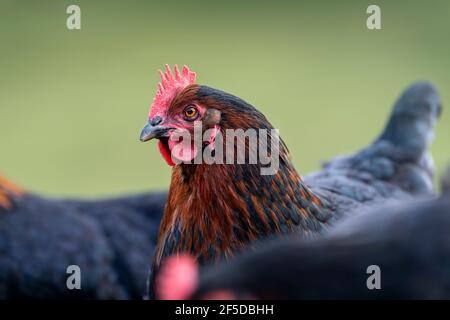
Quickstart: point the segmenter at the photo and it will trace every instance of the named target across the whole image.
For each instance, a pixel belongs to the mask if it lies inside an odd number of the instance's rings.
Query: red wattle
[[[170,151],[165,147],[163,143],[159,140],[158,143],[158,147],[160,152],[164,159],[170,167],[171,166],[175,166],[175,164],[172,160]]]

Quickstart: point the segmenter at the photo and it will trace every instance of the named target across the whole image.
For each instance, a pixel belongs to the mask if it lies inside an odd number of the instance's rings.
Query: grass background
[[[230,92],[256,105],[280,131],[291,151],[298,171],[304,173],[319,168],[321,161],[339,154],[352,152],[368,144],[381,131],[393,103],[402,90],[413,81],[424,79],[432,81],[440,90],[444,104],[444,112],[438,127],[432,151],[439,173],[450,160],[450,113],[447,109],[450,97],[450,0],[420,1],[294,1],[183,1],[32,1],[0,0],[0,171],[29,189],[53,195],[94,196],[168,188],[171,170],[159,155],[155,143],[144,144],[138,143],[138,134],[144,122],[158,82],[157,70],[165,64],[187,64],[198,74],[198,82]],[[369,31],[366,27],[366,8],[371,3],[381,5],[382,31]],[[70,3],[81,6],[82,28],[79,32],[66,30],[66,8]]]

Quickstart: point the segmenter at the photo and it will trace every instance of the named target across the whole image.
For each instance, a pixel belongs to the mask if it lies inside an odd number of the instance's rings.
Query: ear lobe
[[[202,124],[204,127],[205,131],[209,130],[210,134],[208,139],[208,143],[209,147],[213,150],[215,150],[215,140],[217,135],[220,130],[220,128],[219,124],[221,120],[221,112],[218,110],[213,108],[209,108],[206,112],[202,120]]]
[[[207,127],[207,128],[211,128],[219,124],[221,120],[221,113],[219,110],[212,108],[211,108],[207,110],[203,118],[203,125]]]
[[[210,130],[210,136],[208,140],[208,144],[212,150],[215,150],[215,143],[216,137],[219,131],[220,131],[220,127],[217,125],[216,125],[211,129]]]

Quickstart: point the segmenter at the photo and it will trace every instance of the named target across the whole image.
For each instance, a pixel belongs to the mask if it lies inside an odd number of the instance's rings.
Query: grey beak
[[[145,142],[155,138],[167,137],[168,135],[167,136],[168,131],[172,129],[171,127],[159,126],[160,125],[154,126],[149,123],[147,123],[142,130],[140,134],[140,140],[141,142]]]

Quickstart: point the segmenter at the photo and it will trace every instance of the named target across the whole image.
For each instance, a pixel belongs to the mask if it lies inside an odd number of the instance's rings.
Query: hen
[[[174,299],[202,298],[206,299],[221,298],[300,299],[450,299],[450,210],[450,171],[443,185],[445,193],[438,199],[418,200],[371,210],[355,217],[351,217],[338,223],[333,230],[321,239],[302,241],[292,239],[271,241],[256,251],[240,255],[230,263],[206,268],[198,274],[196,263],[188,257],[174,257],[165,264],[160,276],[158,291],[161,298]],[[371,279],[376,269],[368,266],[379,267],[378,289],[369,290],[367,284],[376,285],[375,279]]]
[[[155,246],[157,230],[166,198],[166,193],[146,194],[109,199],[88,201],[78,200],[50,199],[27,192],[0,176],[0,299],[26,298],[41,299],[139,299],[144,296],[146,289],[145,285],[150,257]],[[81,273],[81,290],[69,290],[65,282],[70,275],[65,272],[70,265],[79,265]]]
[[[151,106],[148,121],[141,133],[141,142],[157,138],[159,150],[169,165],[173,165],[172,178],[167,203],[161,224],[156,253],[153,260],[153,278],[165,257],[183,252],[190,253],[201,263],[226,259],[252,241],[275,235],[295,233],[304,236],[320,234],[341,217],[390,201],[403,201],[432,193],[432,162],[427,150],[433,135],[433,129],[441,110],[440,98],[432,85],[424,82],[414,84],[406,90],[397,102],[387,125],[380,137],[367,147],[354,155],[331,160],[321,171],[301,179],[291,161],[288,150],[282,140],[274,148],[271,142],[279,140],[265,116],[254,107],[240,98],[216,89],[195,83],[196,75],[185,66],[181,73],[175,65],[174,75],[167,65],[167,71],[161,74],[161,83]],[[266,166],[259,157],[256,163],[249,163],[250,154],[256,150],[248,138],[241,138],[245,144],[245,164],[237,164],[236,160],[227,162],[221,158],[230,145],[234,155],[239,154],[238,143],[230,144],[225,137],[228,130],[239,130],[264,129],[269,132],[268,154],[278,154],[279,168],[273,175],[260,174]],[[217,156],[223,163],[196,162],[198,157],[208,153]],[[200,145],[194,138],[200,122],[205,139]],[[150,294],[153,298],[153,280],[150,280]],[[223,142],[223,150],[218,149],[219,142]]]

